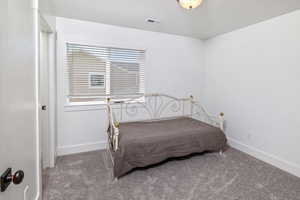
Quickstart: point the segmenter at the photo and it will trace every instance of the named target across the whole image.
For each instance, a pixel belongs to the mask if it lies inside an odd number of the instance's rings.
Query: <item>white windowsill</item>
[[[68,103],[64,105],[64,111],[67,112],[81,111],[98,110],[105,110],[106,108],[106,103],[103,101],[97,101],[93,102],[76,102]]]
[[[106,102],[104,101],[92,101],[90,102],[78,102],[66,103],[64,106],[64,111],[67,112],[85,111],[100,110],[106,110]],[[139,100],[135,101],[131,101],[130,103],[134,104],[135,103],[143,103],[146,101],[142,100]],[[117,110],[121,104],[116,103],[111,106],[115,107]]]
[[[106,102],[104,101],[91,101],[89,102],[74,102],[68,103],[64,106],[66,107],[67,106],[73,107],[74,106],[83,106],[98,105],[106,105]]]

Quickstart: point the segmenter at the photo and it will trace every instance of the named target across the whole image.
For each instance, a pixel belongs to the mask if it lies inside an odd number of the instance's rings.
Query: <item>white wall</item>
[[[70,41],[85,44],[92,44],[96,45],[129,48],[146,49],[145,84],[147,93],[158,92],[165,93],[179,97],[187,97],[192,94],[198,99],[200,93],[199,76],[201,73],[203,61],[202,57],[203,51],[202,46],[202,41],[195,39],[167,34],[139,30],[114,26],[61,18],[57,18],[56,22],[58,38],[58,61],[57,65],[58,93],[58,154],[63,154],[96,149],[104,146],[105,138],[106,120],[107,120],[105,112],[101,106],[96,106],[96,109],[86,110],[92,107],[66,108],[65,106],[63,73],[64,62],[63,53],[65,49],[65,42]]]
[[[300,77],[300,10],[292,13],[279,17],[239,30],[213,38],[205,42],[205,71],[202,75],[204,82],[202,90],[202,94],[209,109],[215,113],[221,111],[225,112],[226,122],[227,126],[226,133],[229,138],[232,145],[255,156],[290,172],[300,176],[300,150],[299,146],[300,138]]]
[[[58,45],[58,148],[59,154],[64,154],[96,149],[103,146],[105,139],[106,116],[102,106],[69,108],[64,106],[63,79],[63,62],[62,53],[64,41],[110,46],[147,49],[146,76],[146,93],[162,92],[177,96],[187,96],[193,93],[213,114],[217,114],[221,111],[225,112],[226,122],[226,133],[231,145],[256,157],[294,174],[300,176],[300,150],[298,143],[300,139],[300,119],[297,115],[300,110],[300,81],[299,76],[300,28],[300,10],[258,24],[213,38],[204,42],[190,38],[93,23],[66,19],[57,17]]]

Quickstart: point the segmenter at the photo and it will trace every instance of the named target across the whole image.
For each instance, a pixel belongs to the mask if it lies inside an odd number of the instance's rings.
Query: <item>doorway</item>
[[[40,133],[41,154],[42,167],[43,169],[47,168],[51,168],[55,166],[56,154],[56,84],[55,73],[56,64],[55,58],[56,50],[56,35],[47,22],[41,15],[40,18],[40,49],[40,54],[39,81],[39,111],[40,121],[39,119]]]

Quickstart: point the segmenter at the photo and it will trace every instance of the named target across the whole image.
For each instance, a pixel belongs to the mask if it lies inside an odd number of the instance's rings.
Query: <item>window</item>
[[[73,43],[67,43],[66,81],[68,84],[67,94],[66,95],[69,102],[103,101],[106,97],[125,98],[136,96],[140,96],[144,95],[144,74],[145,52],[144,50],[139,50],[119,48],[105,47],[75,44]]]

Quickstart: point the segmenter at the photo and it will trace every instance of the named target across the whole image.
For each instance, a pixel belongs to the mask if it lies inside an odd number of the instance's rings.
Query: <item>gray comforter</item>
[[[114,176],[119,177],[125,174],[131,170],[138,167],[144,167],[149,165],[158,163],[167,159],[168,158],[185,156],[194,153],[200,153],[206,151],[219,151],[224,149],[226,144],[226,138],[223,132],[219,129],[194,119],[185,117],[179,118],[169,120],[149,122],[138,122],[120,123],[120,129],[119,150],[113,154],[115,164],[114,167]]]

